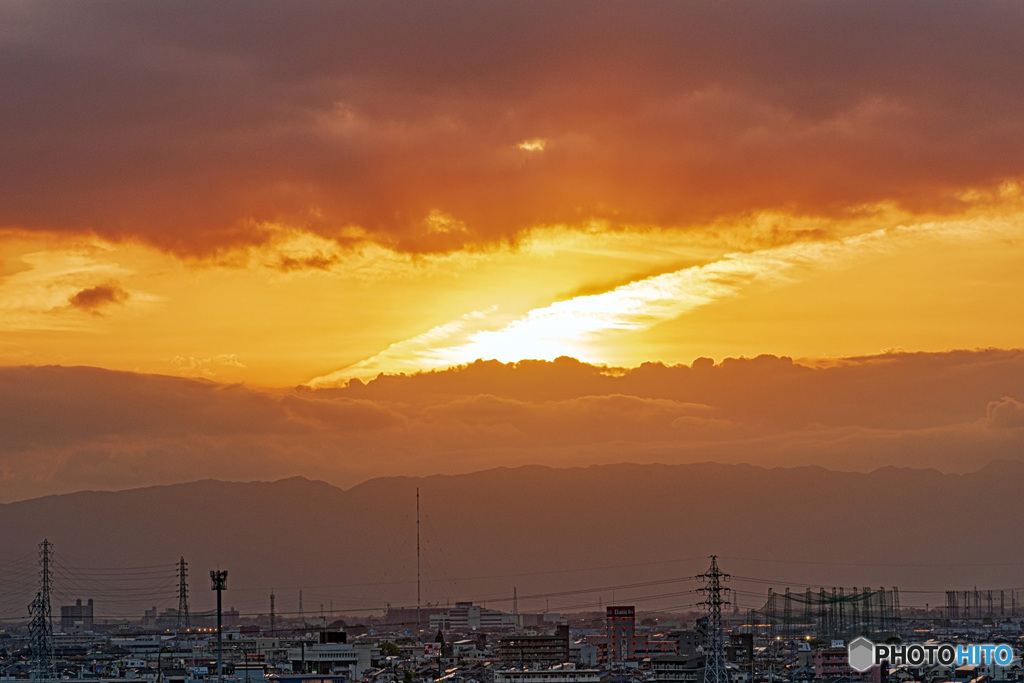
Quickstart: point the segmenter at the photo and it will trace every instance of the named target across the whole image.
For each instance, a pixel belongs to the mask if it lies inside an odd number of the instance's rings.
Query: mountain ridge
[[[1024,472],[1024,462],[1005,459],[997,459],[980,465],[978,469],[970,472],[943,472],[935,468],[923,468],[893,465],[884,465],[867,472],[833,469],[821,465],[765,466],[752,463],[722,463],[711,461],[691,463],[638,463],[625,461],[616,463],[599,463],[564,467],[536,464],[513,466],[499,466],[470,472],[450,474],[441,473],[421,476],[409,475],[395,475],[374,477],[345,488],[320,479],[297,475],[274,479],[230,480],[211,477],[172,483],[137,486],[114,490],[88,489],[63,493],[50,494],[14,501],[0,502],[0,510],[7,506],[44,500],[94,494],[102,495],[173,489],[207,485],[290,485],[294,483],[302,483],[319,485],[344,493],[352,492],[364,486],[388,482],[421,482],[439,478],[454,479],[480,476],[492,473],[541,471],[556,472],[578,472],[597,469],[632,468],[655,468],[678,469],[700,468],[708,466],[736,469],[750,469],[768,472],[782,471],[789,472],[813,471],[866,476],[889,472],[910,473],[917,475],[937,475],[943,477],[964,477],[1003,467]]]
[[[298,589],[305,588],[307,604],[332,603],[339,609],[379,611],[386,605],[415,605],[417,525],[415,495],[420,491],[424,602],[476,600],[497,606],[518,587],[522,609],[539,609],[529,595],[566,591],[570,597],[551,603],[550,610],[567,610],[594,602],[595,588],[697,575],[709,554],[719,555],[724,572],[760,579],[741,598],[746,607],[753,606],[768,580],[778,589],[788,585],[898,586],[938,592],[928,600],[937,605],[943,589],[1019,586],[1024,550],[1010,543],[1024,510],[1017,483],[1024,475],[1024,463],[1006,460],[963,475],[891,466],[869,473],[832,471],[816,465],[790,468],[710,463],[671,465],[625,463],[568,468],[537,466],[491,469],[468,474],[377,478],[345,490],[300,476],[268,482],[225,482],[214,479],[113,492],[80,492],[0,504],[0,543],[12,557],[26,558],[23,584],[10,584],[8,592],[31,598],[36,573],[30,565],[38,543],[48,537],[66,574],[56,599],[97,598],[98,615],[128,607],[109,584],[96,584],[90,571],[116,576],[120,568],[167,566],[163,592],[130,608],[176,607],[174,564],[185,556],[195,578],[211,566],[230,569],[228,604],[245,613],[265,612],[270,587],[277,586],[279,611],[294,611]],[[644,607],[668,606],[639,592],[620,589],[616,598]],[[197,610],[210,601],[207,591],[192,588]]]

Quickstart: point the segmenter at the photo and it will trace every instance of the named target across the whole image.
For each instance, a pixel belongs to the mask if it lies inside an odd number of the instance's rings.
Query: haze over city
[[[1002,2],[522,3],[487,1],[444,4],[265,2],[3,2],[0,20],[0,540],[21,556],[46,536],[87,567],[192,557],[199,575],[222,560],[256,606],[268,586],[349,586],[322,595],[361,610],[411,602],[413,494],[421,486],[452,578],[428,600],[511,593],[515,575],[551,572],[533,591],[570,590],[560,573],[611,566],[601,585],[628,585],[644,562],[693,575],[717,552],[753,577],[779,576],[771,562],[790,562],[782,579],[910,586],[937,593],[972,581],[1013,588],[1024,557],[1005,543],[1023,512],[1013,487],[1024,459],[1024,6]],[[362,556],[349,567],[336,549],[298,568],[272,553],[324,541],[321,528],[294,529],[325,509]],[[958,559],[945,533],[992,522]],[[878,523],[907,522],[872,547],[854,512]],[[244,537],[257,506],[269,547]],[[173,494],[183,510],[205,510],[176,529]],[[234,503],[229,517],[203,496]],[[222,482],[278,482],[237,490]],[[629,562],[612,557],[631,538]],[[973,509],[990,490],[988,515]],[[456,579],[488,578],[475,589]]]

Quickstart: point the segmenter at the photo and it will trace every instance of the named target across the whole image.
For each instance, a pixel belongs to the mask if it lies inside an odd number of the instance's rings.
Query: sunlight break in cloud
[[[313,386],[326,386],[356,377],[364,379],[378,374],[438,369],[483,359],[513,362],[525,359],[552,360],[565,354],[593,364],[606,362],[588,344],[618,333],[648,329],[661,322],[676,318],[702,305],[732,297],[754,283],[769,287],[795,278],[800,269],[816,269],[837,265],[840,261],[905,247],[908,240],[938,239],[990,232],[994,227],[965,221],[878,230],[833,241],[799,243],[751,252],[729,254],[717,261],[645,278],[602,293],[577,297],[532,310],[512,321],[501,324],[492,311],[471,313],[410,339],[395,343],[369,359],[309,382]]]
[[[496,311],[496,306],[486,311],[474,311],[408,339],[392,344],[386,349],[372,357],[330,374],[314,379],[307,384],[312,387],[320,387],[338,384],[355,377],[369,379],[381,373],[417,372],[424,369],[446,367],[452,364],[434,355],[436,349],[459,339],[465,339],[474,330],[474,326]]]

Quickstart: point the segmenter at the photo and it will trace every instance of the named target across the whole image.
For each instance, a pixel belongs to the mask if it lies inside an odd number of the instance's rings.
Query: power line
[[[1024,566],[1024,561],[1012,562],[1001,562],[953,563],[944,562],[940,563],[889,563],[845,562],[806,560],[793,560],[758,558],[752,558],[721,556],[724,560],[788,564],[835,566],[846,567],[850,566],[865,567],[929,568],[948,568],[1011,566]]]

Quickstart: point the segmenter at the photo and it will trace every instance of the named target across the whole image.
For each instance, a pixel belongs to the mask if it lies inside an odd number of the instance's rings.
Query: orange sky
[[[1019,116],[1024,96],[1024,10],[1016,5],[955,3],[626,4],[481,2],[442,8],[403,4],[227,3],[184,12],[176,3],[55,5],[9,1],[0,14],[0,364],[84,366],[239,383],[276,395],[289,386],[334,387],[388,373],[439,370],[484,358],[509,362],[570,356],[591,364],[621,367],[769,354],[817,362],[888,353],[1023,346],[1024,120]],[[0,473],[21,471],[20,451],[0,461]],[[1024,400],[1024,387],[1010,387],[1006,397]]]

